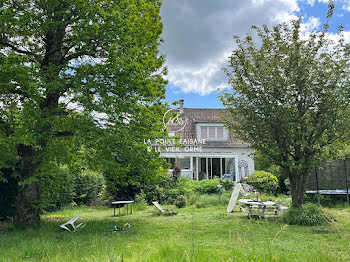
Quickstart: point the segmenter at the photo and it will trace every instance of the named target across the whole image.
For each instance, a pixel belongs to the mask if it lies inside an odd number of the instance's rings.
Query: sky
[[[186,108],[223,108],[222,104],[217,97],[216,89],[228,88],[228,79],[222,69],[228,65],[228,59],[234,47],[233,35],[244,36],[251,31],[251,26],[256,25],[260,26],[265,24],[271,26],[281,22],[288,21],[300,15],[304,16],[303,27],[305,32],[312,30],[321,30],[326,19],[328,0],[163,0],[163,5],[161,11],[163,26],[163,32],[162,37],[164,42],[160,47],[161,52],[166,55],[166,65],[168,69],[167,102],[171,103],[176,100],[184,99]],[[334,14],[330,24],[330,33],[336,34],[338,25],[343,25],[346,41],[350,42],[350,0],[334,0],[335,6]]]

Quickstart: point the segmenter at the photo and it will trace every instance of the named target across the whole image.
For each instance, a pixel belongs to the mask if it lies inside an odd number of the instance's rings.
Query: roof
[[[229,116],[229,111],[226,109],[213,109],[191,108],[184,108],[183,112],[180,116],[183,120],[187,122],[185,126],[181,131],[175,132],[175,136],[179,136],[183,139],[198,139],[196,129],[196,124],[201,123],[223,123],[222,117]],[[246,147],[251,145],[239,139],[229,130],[229,139],[225,141],[206,141],[206,147]],[[172,129],[172,125],[168,126]]]

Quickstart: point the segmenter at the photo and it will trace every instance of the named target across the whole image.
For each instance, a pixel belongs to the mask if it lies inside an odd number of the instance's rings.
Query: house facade
[[[236,138],[234,134],[225,128],[222,118],[229,115],[227,109],[213,109],[183,108],[183,99],[179,109],[172,109],[175,113],[175,117],[171,118],[169,122],[165,123],[169,131],[170,136],[178,139],[177,141],[180,146],[175,146],[173,142],[163,142],[163,148],[159,147],[161,157],[165,158],[172,168],[176,164],[181,167],[181,175],[191,179],[196,180],[219,178],[225,178],[232,179],[238,182],[243,178],[247,177],[254,172],[254,161],[253,157],[254,149],[248,144]],[[174,171],[171,168],[170,172]]]

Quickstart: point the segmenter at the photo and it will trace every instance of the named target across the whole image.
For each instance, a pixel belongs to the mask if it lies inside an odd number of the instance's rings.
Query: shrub
[[[4,180],[0,182],[0,220],[2,219],[6,219],[9,217],[13,217],[15,214],[15,204],[17,196],[18,188],[18,179],[16,179],[13,175],[13,170],[11,169],[1,169],[0,171],[3,176]]]
[[[147,207],[147,203],[145,197],[145,195],[143,191],[140,192],[140,193],[135,196],[135,200],[134,209],[135,211],[140,210],[145,210]]]
[[[234,181],[227,179],[222,179],[221,178],[220,183],[226,191],[227,190],[231,190],[231,192],[236,183]]]
[[[68,206],[73,203],[74,195],[74,175],[70,172],[68,168],[64,166],[58,166],[53,164],[49,167],[47,167],[40,172],[41,190],[41,207],[43,211],[52,211]]]
[[[270,173],[265,171],[255,171],[254,173],[250,175],[248,179],[248,183],[252,185],[256,190],[262,193],[266,193],[275,194],[277,193],[278,184],[278,180],[277,177]]]
[[[196,189],[197,192],[204,194],[211,194],[219,192],[218,191],[218,189],[217,184],[218,186],[221,182],[221,180],[219,179],[214,179],[210,180],[202,180],[198,182],[198,186]]]
[[[145,197],[146,201],[149,203],[153,201],[157,201],[161,203],[165,203],[166,202],[170,204],[175,204],[178,196],[181,195],[187,196],[196,191],[198,182],[185,177],[179,177],[177,180],[171,177],[166,177],[156,185],[152,184],[147,184],[143,185],[142,189],[146,196]]]
[[[168,189],[165,189],[166,202],[168,202],[170,204],[174,204],[176,201],[178,196],[181,195],[182,195],[179,189],[177,188],[172,188]]]
[[[145,201],[146,199],[147,203],[151,203],[153,201],[157,201],[160,203],[165,203],[168,199],[167,195],[166,194],[166,189],[161,185],[147,184],[143,186],[142,189],[145,194]]]
[[[205,194],[219,194],[218,187],[219,183],[223,186],[221,190],[224,192],[227,190],[231,191],[233,187],[234,183],[233,181],[216,179],[208,180],[195,181],[186,177],[181,177],[176,181],[171,178],[167,178],[164,182],[158,185],[164,189],[164,194],[163,199],[170,204],[175,204],[176,200],[179,195],[189,196],[196,193]]]
[[[183,195],[179,195],[181,196],[177,197],[174,204],[179,208],[185,207],[187,203],[187,200],[185,196]]]
[[[188,195],[196,191],[198,187],[198,181],[193,180],[186,177],[180,177],[177,182],[175,186],[179,191],[179,193],[184,195]]]
[[[40,173],[41,187],[41,193],[42,211],[51,211],[76,204],[89,204],[97,200],[98,196],[102,189],[104,182],[104,178],[100,173],[89,170],[85,170],[79,174],[75,174],[69,170],[69,168],[65,166],[58,166],[53,164],[49,167],[45,167]]]
[[[288,211],[283,214],[282,218],[285,223],[292,225],[312,226],[316,226],[324,224],[327,220],[327,219],[323,213],[322,209],[317,205],[312,203],[307,203],[302,206],[297,208],[295,207],[291,207]]]
[[[136,172],[131,172],[121,179],[115,174],[105,171],[104,175],[106,178],[106,192],[110,199],[119,200],[132,200],[136,198],[139,193],[143,192],[146,203],[150,203],[153,201],[157,201],[163,203],[168,200],[167,191],[168,189],[175,188],[176,181],[170,177],[164,177],[160,175],[157,175],[157,179],[153,181],[147,181],[144,176],[140,173]],[[171,192],[169,194],[176,198],[179,194]]]
[[[74,200],[77,204],[87,204],[91,203],[97,199],[98,195],[102,190],[104,182],[104,178],[101,173],[90,170],[85,170],[79,174],[75,176],[74,191],[75,195]]]

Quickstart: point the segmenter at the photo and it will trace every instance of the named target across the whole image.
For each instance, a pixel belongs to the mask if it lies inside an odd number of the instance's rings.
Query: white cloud
[[[342,9],[348,12],[350,12],[350,2],[347,3],[346,2],[343,6],[342,4]]]
[[[315,0],[307,0],[307,2],[306,0],[307,4],[311,5],[309,6],[314,6]]]
[[[342,10],[344,10],[348,12],[350,12],[350,0],[334,0],[335,5],[337,6],[338,4],[341,5]],[[306,0],[306,3],[311,6],[314,6],[315,3],[318,2],[325,4],[328,4],[329,2],[329,0]]]
[[[304,32],[315,30],[319,29],[319,28],[321,24],[320,19],[315,17],[310,17],[306,22],[301,25],[301,31]]]
[[[327,36],[327,38],[333,40],[335,42],[337,42],[339,39],[339,35],[334,33],[328,33]],[[347,44],[349,44],[350,42],[350,31],[344,31],[343,34],[344,38],[344,42]]]
[[[165,43],[161,46],[161,50],[167,57],[167,65],[169,70],[168,77],[169,82],[185,93],[193,92],[203,95],[228,85],[226,76],[222,69],[228,65],[228,58],[234,48],[234,42],[231,35],[243,36],[252,31],[250,26],[255,25],[260,26],[264,24],[271,26],[277,23],[289,21],[297,18],[296,14],[299,10],[298,0],[247,0],[243,1],[211,0],[168,0],[163,2],[161,13],[164,25],[163,36]],[[312,30],[322,30],[320,18],[312,16],[307,16],[307,20],[302,23],[302,28],[303,37],[307,37]],[[307,0],[308,4],[313,5],[316,1],[328,4],[328,0]],[[343,32],[347,42],[350,38],[350,32]],[[329,34],[332,39],[337,35]],[[344,0],[335,0],[344,4]],[[346,0],[349,6],[350,0]]]
[[[227,66],[228,58],[233,49],[234,42],[231,35],[238,35],[242,36],[249,32],[252,25],[256,25],[260,26],[266,24],[270,26],[278,22],[287,21],[296,17],[293,13],[299,10],[297,0],[250,0],[246,1],[208,0],[169,0],[163,2],[161,13],[164,25],[163,33],[164,43],[161,47],[162,52],[166,54],[167,58],[167,65],[169,70],[168,77],[169,82],[178,87],[184,92],[196,92],[200,94],[207,94],[217,89],[227,85],[227,78],[221,68]]]
[[[176,65],[173,66],[173,70],[171,74],[169,74],[169,81],[176,86],[180,87],[184,93],[195,92],[201,95],[205,95],[218,89],[222,88],[227,87],[227,82],[226,77],[224,73],[221,68],[225,63],[227,61],[230,54],[231,50],[226,50],[228,51],[222,53],[218,59],[213,59],[206,62],[206,63],[194,68],[190,67],[183,67],[180,65],[176,66]]]
[[[310,5],[310,6],[314,6],[315,2],[325,3],[329,3],[329,0],[306,0],[306,3]]]

